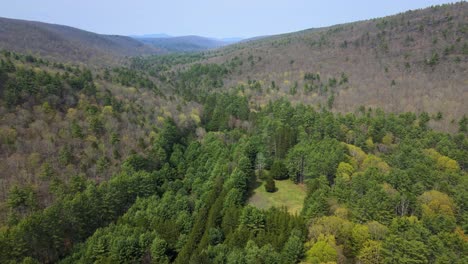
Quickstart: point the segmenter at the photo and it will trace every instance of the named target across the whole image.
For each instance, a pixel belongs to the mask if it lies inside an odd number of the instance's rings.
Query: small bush
[[[272,177],[268,177],[265,184],[265,189],[266,191],[271,193],[276,191],[276,188],[275,183]]]

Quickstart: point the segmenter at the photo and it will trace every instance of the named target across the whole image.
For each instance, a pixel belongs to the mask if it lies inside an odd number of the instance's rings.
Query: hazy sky
[[[200,35],[214,37],[249,37],[289,32],[316,27],[320,27],[395,14],[406,10],[422,8],[453,1],[421,0],[328,0],[322,1],[308,0],[234,0],[230,1],[220,0],[169,0],[165,1],[155,0],[132,0],[128,1],[118,0],[0,0],[0,16],[5,17],[40,21],[71,26],[99,33],[127,35],[136,34],[165,33],[172,35]]]

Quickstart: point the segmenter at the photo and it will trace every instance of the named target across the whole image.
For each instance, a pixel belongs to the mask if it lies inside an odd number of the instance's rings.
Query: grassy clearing
[[[275,181],[277,191],[273,193],[266,192],[264,185],[265,183],[257,180],[257,181],[253,187],[252,194],[247,203],[262,209],[266,209],[272,207],[286,207],[290,213],[298,213],[302,210],[303,204],[306,194],[305,186],[301,185],[297,185],[289,180]]]

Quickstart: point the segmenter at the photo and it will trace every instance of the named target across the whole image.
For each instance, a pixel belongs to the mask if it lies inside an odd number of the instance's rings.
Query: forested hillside
[[[230,75],[225,83],[225,87],[242,86],[246,88],[254,87],[256,99],[261,105],[285,96],[291,101],[309,104],[328,106],[335,112],[347,112],[354,111],[361,106],[382,108],[386,111],[397,112],[409,111],[418,113],[427,112],[432,116],[442,115],[439,122],[431,122],[432,127],[446,131],[456,131],[456,123],[468,110],[465,100],[468,95],[468,41],[468,5],[464,2],[411,11],[392,16],[323,28],[313,29],[265,38],[237,44],[212,52],[205,63],[224,63],[233,61],[239,64],[238,68]]]
[[[2,113],[1,146],[3,226],[0,235],[1,263],[27,261],[76,263],[83,262],[269,263],[323,262],[398,263],[409,258],[423,263],[445,261],[464,264],[468,251],[466,232],[468,227],[466,166],[467,159],[466,118],[459,123],[460,133],[453,135],[431,131],[428,127],[429,116],[410,113],[390,114],[376,109],[343,115],[301,104],[294,106],[284,98],[261,107],[251,105],[241,89],[230,92],[215,92],[223,85],[222,78],[231,71],[222,65],[195,65],[187,71],[180,71],[169,80],[155,79],[136,70],[117,68],[94,72],[74,66],[67,66],[28,56],[3,51],[1,63]],[[274,186],[266,191],[275,192],[275,180],[290,181],[305,186],[307,192],[302,211],[293,216],[284,208],[258,209],[246,203],[255,181],[264,181]],[[196,59],[196,57],[161,57],[161,65],[171,65]]]
[[[406,13],[393,17],[257,40],[232,46],[213,52],[132,57],[124,63],[103,65],[68,62],[5,50],[0,53],[0,263],[242,263],[249,264],[266,263],[390,263],[468,263],[468,122],[466,107],[466,51],[466,2]],[[394,35],[415,28],[411,36],[426,50],[426,31],[439,34],[440,27],[449,29],[447,40],[439,37],[435,44],[438,59],[417,64],[423,53],[416,53],[405,76],[394,64],[404,56],[394,49],[395,39],[385,37],[389,49],[382,54],[375,34]],[[375,88],[381,81],[377,72],[376,60],[387,66],[392,96],[400,96],[411,87],[415,93],[424,93],[418,82],[435,86],[425,94],[428,108],[387,108],[402,101],[373,95],[366,81],[375,73]],[[330,57],[317,69],[302,49],[306,38],[312,41],[326,36],[326,42],[306,46],[316,59],[340,51],[333,64],[348,70],[325,71],[331,67]],[[362,41],[350,38],[343,47],[336,46],[342,34],[366,32],[371,35]],[[366,88],[369,94],[343,105],[346,91]],[[437,100],[450,102],[451,95],[458,106],[437,111]],[[437,48],[453,42],[447,55],[442,55]],[[287,74],[275,75],[285,65],[291,69]],[[371,43],[377,45],[369,52],[363,52]],[[443,95],[438,86],[448,82]],[[442,14],[452,17],[439,23]],[[407,105],[417,107],[419,98]],[[421,32],[419,20],[427,23]],[[419,80],[410,86],[411,77]]]
[[[129,37],[113,35],[103,35],[90,32],[71,27],[32,21],[3,18],[0,17],[0,49],[5,49],[13,51],[37,55],[51,59],[67,62],[82,63],[96,65],[104,65],[120,63],[128,56],[159,54],[164,53],[163,49],[147,45]]]

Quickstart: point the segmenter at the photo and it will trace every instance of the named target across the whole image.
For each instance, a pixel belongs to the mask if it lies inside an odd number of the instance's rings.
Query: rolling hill
[[[4,18],[0,18],[0,49],[5,49],[25,53],[30,53],[57,60],[64,61],[69,61],[103,65],[107,63],[116,63],[128,56],[133,56],[162,53],[163,50],[142,43],[129,37],[113,35],[102,35],[66,26],[38,22]]]

